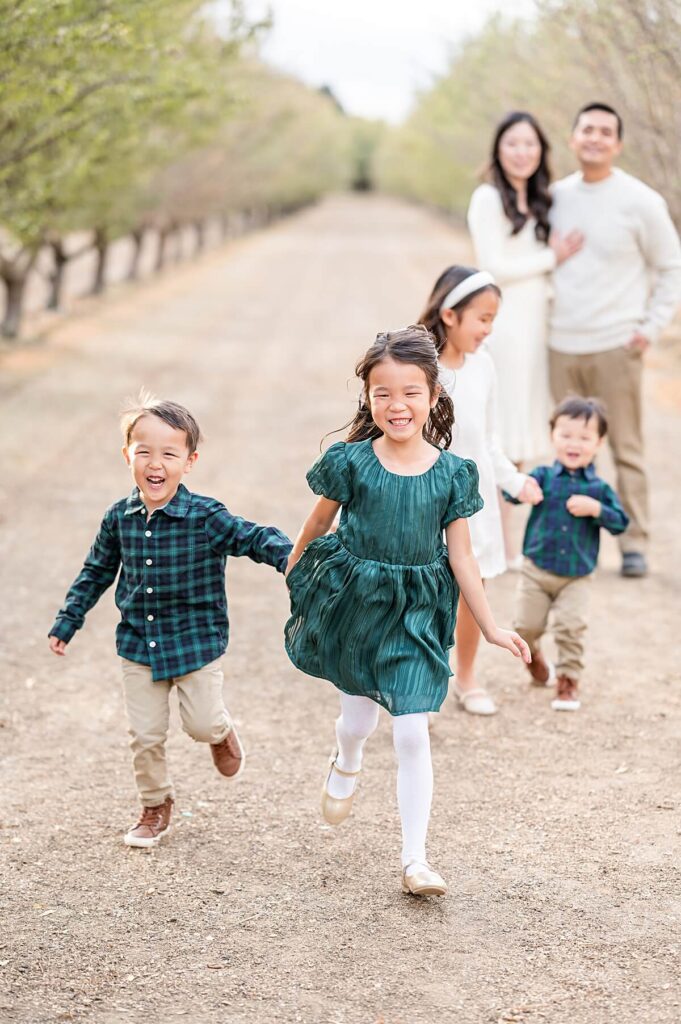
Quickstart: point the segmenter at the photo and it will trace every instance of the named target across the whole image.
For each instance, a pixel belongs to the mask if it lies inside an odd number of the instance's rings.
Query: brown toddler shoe
[[[143,806],[139,820],[135,826],[131,827],[124,837],[124,843],[129,846],[142,848],[154,846],[169,831],[173,805],[173,800],[169,795],[162,804],[153,807]]]
[[[559,711],[578,711],[581,705],[578,694],[578,681],[564,675],[558,675],[557,680],[556,697],[552,700],[551,705],[554,710]]]
[[[540,651],[536,650],[532,656],[532,660],[527,666],[532,679],[531,685],[539,687],[552,687],[556,681],[555,665],[550,661],[546,660]]]
[[[224,776],[231,779],[237,778],[243,770],[245,762],[245,754],[233,724],[230,730],[221,742],[211,745],[211,751],[214,763],[218,771]]]

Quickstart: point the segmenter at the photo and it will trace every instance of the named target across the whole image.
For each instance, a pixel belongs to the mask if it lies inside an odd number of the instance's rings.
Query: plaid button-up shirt
[[[49,634],[68,642],[82,625],[86,614],[120,573],[114,599],[122,615],[116,634],[118,655],[129,660],[150,665],[154,681],[189,673],[220,657],[226,649],[229,631],[225,585],[226,556],[245,556],[284,571],[292,546],[289,538],[276,528],[261,526],[231,514],[218,500],[191,493],[182,484],[167,506],[154,512],[149,520],[137,487],[128,498],[114,503],[107,511],[81,571],[70,590]]]
[[[523,554],[541,568],[562,576],[575,577],[587,575],[594,570],[598,559],[600,532],[601,526],[614,535],[624,532],[629,521],[615,493],[607,483],[597,476],[593,465],[572,471],[556,460],[553,465],[536,467],[530,474],[539,483],[544,495],[543,502],[532,507],[524,537]],[[575,517],[567,510],[566,502],[574,494],[591,496],[602,504],[600,517]],[[513,503],[519,502],[504,492],[504,497]]]

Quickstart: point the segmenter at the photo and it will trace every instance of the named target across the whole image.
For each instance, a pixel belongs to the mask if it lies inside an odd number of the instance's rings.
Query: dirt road
[[[2,700],[0,1021],[201,1021],[364,1024],[515,1022],[562,1024],[676,1024],[681,1018],[680,962],[679,622],[679,414],[668,401],[668,369],[653,364],[648,375],[648,427],[654,499],[653,574],[643,582],[619,579],[615,547],[608,537],[595,586],[583,711],[562,717],[550,711],[548,695],[527,688],[522,668],[501,651],[483,650],[480,671],[501,705],[494,720],[475,719],[448,702],[432,733],[436,783],[429,853],[452,887],[445,901],[420,901],[402,896],[398,887],[399,827],[394,796],[394,765],[387,717],[368,748],[360,793],[350,822],[333,831],[318,816],[318,789],[332,741],[336,702],[332,686],[300,675],[288,662],[281,643],[287,603],[283,581],[267,568],[233,560],[228,571],[233,642],[225,662],[229,703],[248,749],[248,771],[232,786],[214,773],[207,750],[180,733],[176,712],[169,748],[178,791],[177,828],[151,853],[126,849],[120,837],[136,811],[113,637],[116,615],[111,594],[104,597],[62,661],[49,654],[45,635],[107,504],[129,490],[115,419],[122,398],[143,384],[194,409],[207,439],[190,483],[245,515],[295,532],[311,500],[303,477],[324,433],[346,422],[355,398],[353,364],[377,330],[413,322],[437,271],[468,255],[463,237],[422,211],[384,199],[340,197],[136,289],[124,290],[62,324],[45,343],[0,358],[2,472]],[[514,581],[510,575],[489,589],[500,622],[509,622]]]

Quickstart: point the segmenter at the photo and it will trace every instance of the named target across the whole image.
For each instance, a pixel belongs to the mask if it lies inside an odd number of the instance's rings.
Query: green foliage
[[[681,61],[681,11],[676,0],[617,0],[540,0],[536,19],[516,22],[496,15],[481,32],[454,52],[448,72],[420,97],[407,123],[386,133],[376,155],[375,174],[382,189],[462,213],[487,160],[494,127],[509,109],[528,109],[535,114],[553,143],[555,171],[564,175],[575,167],[566,145],[575,111],[596,98],[617,108],[625,120],[625,149],[622,164],[664,193],[676,218],[681,219],[681,183],[678,172],[681,155],[681,89],[677,72]]]

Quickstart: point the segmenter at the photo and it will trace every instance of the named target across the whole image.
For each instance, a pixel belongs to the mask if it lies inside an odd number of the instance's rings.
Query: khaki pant
[[[173,686],[177,691],[183,729],[196,741],[211,744],[220,742],[231,729],[231,721],[223,699],[223,675],[220,658],[193,672],[167,680],[153,681],[150,667],[122,658],[123,685],[136,785],[143,806],[156,806],[164,802],[168,795],[173,796],[173,788],[168,772],[165,746],[169,725],[169,697]]]
[[[539,567],[529,559],[524,558],[516,598],[514,628],[527,642],[533,656],[538,649],[540,639],[546,630],[549,614],[552,613],[552,629],[558,652],[556,670],[558,675],[565,675],[578,682],[584,666],[584,639],[587,626],[587,613],[591,576],[571,577],[560,576]]]
[[[593,354],[571,355],[550,350],[549,361],[551,390],[557,403],[570,393],[600,398],[606,404],[608,420],[608,436],[617,472],[617,491],[630,520],[629,528],[618,539],[622,551],[637,551],[645,554],[648,537],[648,495],[644,461],[642,427],[642,357],[640,352],[622,347]]]

